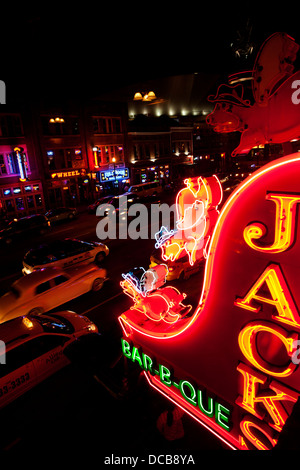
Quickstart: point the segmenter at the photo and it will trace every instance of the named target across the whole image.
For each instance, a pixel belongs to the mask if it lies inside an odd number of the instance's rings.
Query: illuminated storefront
[[[1,212],[4,217],[12,218],[13,217],[21,217],[36,213],[45,213],[45,206],[43,194],[43,190],[41,181],[27,181],[11,184],[1,185],[0,190],[0,194]]]
[[[66,170],[51,172],[51,181],[48,181],[48,185],[47,188],[50,207],[74,207],[88,197],[88,190],[89,178],[86,173],[86,169],[75,169],[71,170]]]
[[[22,140],[22,146],[6,145],[0,145],[0,213],[3,218],[17,218],[36,213],[43,213],[45,210],[45,205],[43,193],[43,186],[36,171],[32,172],[32,165],[34,169],[34,162],[30,161],[28,147]]]
[[[162,165],[157,165],[153,164],[153,166],[146,166],[142,167],[138,164],[132,164],[131,169],[131,174],[132,184],[138,184],[147,182],[158,181],[164,184],[168,184],[170,181],[170,164]]]

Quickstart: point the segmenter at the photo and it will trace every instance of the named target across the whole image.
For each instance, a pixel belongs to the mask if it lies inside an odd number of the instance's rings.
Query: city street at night
[[[85,467],[92,463],[130,468],[157,465],[204,465],[203,452],[210,451],[210,466],[217,457],[247,459],[257,455],[270,456],[299,449],[300,423],[300,216],[300,53],[299,6],[276,7],[254,1],[234,2],[218,4],[154,2],[144,4],[101,2],[97,4],[7,4],[1,12],[0,128],[0,452],[21,457],[45,467],[48,457],[85,455]]]
[[[55,311],[70,310],[88,317],[96,324],[103,339],[103,349],[99,355],[99,362],[90,369],[89,364],[71,364],[12,403],[0,412],[4,433],[1,437],[2,450],[12,450],[25,449],[34,440],[41,450],[46,450],[51,445],[55,446],[59,440],[61,446],[72,447],[79,441],[81,445],[101,445],[101,456],[111,451],[132,450],[139,454],[145,454],[164,447],[156,429],[156,420],[166,405],[166,401],[156,393],[148,390],[143,378],[137,386],[139,370],[131,367],[129,377],[125,359],[121,357],[121,328],[117,319],[119,315],[131,305],[130,299],[124,294],[120,286],[121,275],[137,265],[147,267],[154,245],[154,240],[128,240],[104,240],[111,252],[104,263],[109,278],[99,292],[89,292],[55,309]],[[24,240],[17,245],[10,244],[6,247],[1,268],[1,296],[5,293],[13,282],[22,276],[22,260],[26,252],[38,244],[71,237],[87,241],[97,241],[96,226],[100,219],[82,207],[76,220],[55,226],[47,234],[28,240]],[[206,449],[222,449],[219,441],[203,428],[196,425],[187,415],[185,419],[186,435],[186,451],[195,452]],[[175,286],[183,286],[187,293],[189,302],[196,306],[199,299],[203,278],[203,268],[188,280],[169,282]],[[173,196],[167,195],[164,199],[169,202]],[[135,412],[138,405],[140,412]],[[124,378],[129,381],[127,386]]]

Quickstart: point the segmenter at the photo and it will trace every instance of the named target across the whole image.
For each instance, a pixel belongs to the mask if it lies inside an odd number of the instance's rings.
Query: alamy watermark
[[[184,238],[193,239],[198,238],[197,234],[201,225],[205,224],[206,216],[203,201],[198,201],[194,204],[184,205],[181,209],[182,213],[178,215],[178,207],[176,203],[169,205],[165,203],[154,203],[147,205],[136,203],[127,206],[131,198],[126,196],[120,196],[118,199],[119,203],[117,207],[112,204],[105,204],[99,205],[96,211],[96,215],[103,218],[98,223],[96,227],[96,232],[97,236],[100,240],[113,239],[156,239],[156,247],[161,246],[164,242],[170,238],[180,240]]]
[[[6,364],[6,345],[4,341],[0,340],[0,364]]]
[[[0,80],[0,104],[6,104],[6,86],[4,81]]]
[[[291,99],[293,104],[298,105],[300,102],[300,80],[294,80],[292,83],[291,88],[296,90],[292,93]]]
[[[293,349],[294,349],[293,353],[291,357],[293,363],[297,365],[300,364],[300,340],[295,340],[293,343]]]
[[[103,218],[98,223],[96,227],[96,232],[97,236],[100,240],[111,239],[150,239],[154,239],[162,226],[169,227],[176,222],[176,204],[171,205],[165,204],[154,203],[149,206],[143,204],[137,203],[129,205],[130,197],[120,195],[118,208],[111,204],[103,204],[99,206],[96,211],[96,215]],[[150,234],[149,231],[149,224],[150,226]]]

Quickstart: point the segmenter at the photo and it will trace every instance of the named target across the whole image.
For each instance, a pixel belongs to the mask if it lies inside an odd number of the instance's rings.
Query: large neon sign
[[[300,394],[300,373],[297,361],[293,362],[293,353],[300,338],[300,319],[298,309],[300,305],[300,293],[298,288],[300,244],[297,238],[299,227],[298,211],[300,159],[299,154],[293,154],[270,163],[246,179],[226,202],[215,225],[206,263],[204,282],[198,308],[187,318],[179,318],[175,324],[166,325],[163,330],[157,325],[153,332],[145,330],[138,325],[120,318],[124,331],[124,339],[139,351],[165,365],[172,376],[186,380],[183,390],[177,387],[180,382],[169,377],[166,369],[162,369],[161,375],[143,367],[145,374],[150,385],[180,406],[204,426],[217,435],[233,449],[270,449],[276,445],[278,437]],[[198,390],[210,390],[207,397],[218,396],[218,401],[230,412],[229,427],[217,425],[212,416],[212,405],[207,401],[203,412],[197,398]],[[254,243],[249,243],[249,228],[255,225],[265,227],[264,235],[257,236]],[[285,207],[285,218],[282,222],[282,207]],[[284,191],[287,181],[288,192]],[[284,229],[284,235],[277,235]],[[271,205],[270,200],[278,202]]]
[[[124,331],[123,354],[141,366],[150,385],[167,398],[183,408],[187,413],[221,439],[232,449],[251,450],[270,450],[275,446],[282,430],[296,403],[300,398],[300,371],[297,347],[300,343],[300,292],[299,288],[300,266],[299,218],[300,196],[300,155],[296,153],[274,160],[244,180],[227,200],[214,224],[207,250],[204,278],[198,307],[187,316],[179,316],[175,323],[156,322],[156,326],[146,328],[126,311],[119,319]],[[293,75],[292,62],[299,47],[288,35],[276,34],[267,41],[259,53],[253,73],[253,89],[254,105],[244,99],[240,87],[228,87],[218,92],[216,108],[208,120],[218,132],[242,131],[241,143],[232,155],[267,142],[284,142],[300,135],[298,102],[294,90],[300,83],[299,71]],[[214,417],[212,400],[223,405],[218,410],[223,427]],[[191,214],[198,199],[197,189],[186,186],[193,196]],[[196,223],[203,239],[203,209]],[[206,394],[205,404],[199,398]],[[163,241],[168,239],[166,232]]]

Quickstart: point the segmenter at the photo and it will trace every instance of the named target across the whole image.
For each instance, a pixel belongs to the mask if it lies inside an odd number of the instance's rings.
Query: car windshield
[[[10,291],[15,297],[15,298],[19,298],[21,294],[20,295],[20,291],[14,286],[11,286]]]
[[[51,314],[51,316],[41,315],[30,315],[30,318],[34,318],[42,327],[45,332],[61,333],[68,334],[72,334],[75,330],[71,322],[60,316],[61,315]]]

